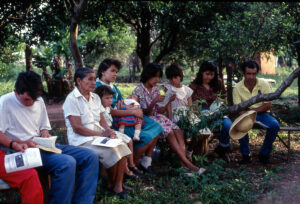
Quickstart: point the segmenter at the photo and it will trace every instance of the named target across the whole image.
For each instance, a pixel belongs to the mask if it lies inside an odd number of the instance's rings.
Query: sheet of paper
[[[176,92],[170,89],[166,92],[164,100],[165,101],[159,102],[156,104],[161,107],[166,106],[166,105],[169,101],[171,97],[175,94],[176,94]]]
[[[121,144],[122,144],[122,140],[118,139],[113,139],[106,137],[96,137],[96,138],[92,143],[92,145],[102,146],[111,147],[115,147]]]
[[[7,173],[18,171],[26,169],[33,168],[40,166],[42,166],[42,161],[39,148],[27,148],[23,153],[21,152],[17,152],[12,154],[6,155],[5,156],[5,168]]]

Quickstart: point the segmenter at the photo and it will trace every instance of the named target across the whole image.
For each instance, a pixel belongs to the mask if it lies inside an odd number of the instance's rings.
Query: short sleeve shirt
[[[68,95],[63,105],[63,110],[67,128],[68,140],[71,145],[77,146],[89,141],[93,140],[94,136],[83,136],[74,132],[69,120],[67,116],[80,116],[81,120],[83,126],[89,129],[94,130],[95,124],[99,124],[100,120],[100,113],[105,111],[104,107],[102,106],[101,101],[98,95],[94,93],[90,92],[90,97],[88,101],[79,91],[76,86],[73,91]]]
[[[14,92],[11,92],[0,97],[0,131],[9,137],[20,140],[25,141],[31,139],[36,136],[40,136],[40,130],[45,129],[51,130],[51,128],[44,101],[41,97],[37,98],[37,99],[32,106],[26,106],[21,103],[17,98]]]
[[[116,108],[116,105],[119,100],[123,100],[123,99],[122,95],[120,91],[117,87],[116,85],[111,84],[107,84],[99,79],[100,78],[97,78],[96,83],[95,89],[100,86],[103,85],[105,85],[111,88],[113,91],[114,92],[111,106],[113,107],[111,108]]]
[[[152,91],[150,94],[149,92],[141,82],[133,91],[132,94],[136,95],[138,96],[140,101],[139,102],[142,109],[147,109],[150,105],[153,99],[160,95],[160,92],[158,88],[153,86]],[[153,110],[153,113],[156,113],[158,109],[158,105],[156,104]]]
[[[258,95],[259,91],[262,94],[267,94],[271,92],[271,89],[269,83],[265,80],[261,78],[257,78],[257,82],[251,93],[249,90],[244,84],[244,77],[243,80],[236,84],[236,85],[233,90],[233,100],[234,104],[238,104],[243,102],[257,95]],[[253,105],[249,107],[251,108],[256,108],[262,106],[264,102],[260,102]]]

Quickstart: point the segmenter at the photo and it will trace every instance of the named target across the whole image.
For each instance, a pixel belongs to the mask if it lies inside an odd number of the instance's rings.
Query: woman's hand
[[[153,99],[154,103],[160,102],[164,101],[165,97],[164,95],[158,95],[157,97]]]
[[[176,94],[175,94],[171,96],[169,102],[167,103],[170,103],[176,99]]]
[[[166,107],[159,107],[157,111],[158,111],[158,113],[162,114],[166,112],[167,108],[166,110]]]
[[[130,110],[133,116],[134,116],[138,118],[143,119],[143,113],[142,109],[138,108],[139,109]]]
[[[102,136],[107,137],[114,139],[118,137],[116,137],[116,132],[114,130],[110,129],[106,129],[102,134]]]

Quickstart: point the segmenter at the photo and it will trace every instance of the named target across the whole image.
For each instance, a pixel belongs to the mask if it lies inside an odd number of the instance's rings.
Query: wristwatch
[[[9,148],[12,149],[14,148],[12,147],[14,142],[16,142],[12,140],[9,145]]]

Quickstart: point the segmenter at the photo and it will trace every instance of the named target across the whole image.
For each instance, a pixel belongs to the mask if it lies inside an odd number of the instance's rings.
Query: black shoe
[[[244,164],[248,164],[251,163],[251,156],[247,155],[244,156],[243,154],[243,159],[238,163],[242,165]]]
[[[229,145],[228,147],[223,147],[219,145],[214,149],[214,152],[218,154],[219,156],[219,157],[228,162],[230,162],[230,160],[229,153],[231,152],[230,149]]]
[[[143,167],[145,166],[140,165],[139,167],[142,171],[143,170],[144,173],[153,174],[154,174],[153,169],[152,171],[152,166],[150,166],[147,168]]]
[[[130,170],[136,175],[142,175],[143,173],[144,172],[140,170],[136,167],[132,167],[128,166],[129,170]]]
[[[124,175],[124,179],[136,180],[140,177],[134,174],[134,173],[131,175],[130,175],[126,173]]]
[[[260,154],[258,156],[260,162],[264,164],[269,164],[270,162],[270,160],[269,156],[265,156]]]
[[[120,199],[132,199],[132,197],[128,194],[126,190],[123,189],[123,191],[115,194],[118,195]]]

